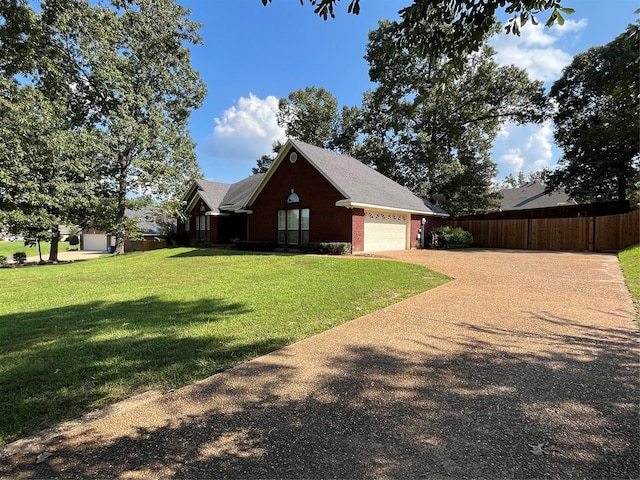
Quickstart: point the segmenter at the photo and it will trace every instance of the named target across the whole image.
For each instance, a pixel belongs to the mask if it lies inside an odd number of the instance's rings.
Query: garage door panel
[[[83,234],[83,250],[94,251],[107,251],[107,235],[103,234]]]
[[[374,252],[379,251],[402,250],[406,248],[407,222],[407,216],[402,214],[398,214],[370,211],[365,211],[364,236],[364,251]]]

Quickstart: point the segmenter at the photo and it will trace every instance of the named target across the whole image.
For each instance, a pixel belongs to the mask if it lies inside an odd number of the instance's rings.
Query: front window
[[[200,215],[202,216],[196,216],[195,218],[196,240],[201,241],[209,241],[210,235],[209,236],[210,228],[210,216]]]
[[[306,209],[296,209],[278,210],[278,244],[284,244],[296,245],[309,242],[309,222],[310,212],[307,207]]]

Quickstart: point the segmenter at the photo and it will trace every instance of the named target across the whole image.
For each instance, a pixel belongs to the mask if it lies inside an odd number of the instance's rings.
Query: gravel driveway
[[[450,283],[171,393],[149,392],[40,437],[19,441],[0,450],[0,475],[4,478],[46,477],[123,478],[436,478],[640,478],[638,330],[631,301],[615,255],[508,251],[410,251],[385,254],[387,258],[423,264],[456,278]],[[45,451],[53,455],[39,464],[35,459]]]

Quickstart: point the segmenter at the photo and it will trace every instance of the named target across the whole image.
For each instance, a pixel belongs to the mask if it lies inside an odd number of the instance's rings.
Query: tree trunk
[[[50,252],[48,262],[51,263],[58,263],[58,251],[60,234],[58,226],[52,230],[52,235],[50,244]]]
[[[124,244],[125,237],[124,232],[120,231],[119,231],[117,232],[116,233],[116,243],[114,251],[114,255],[124,254],[125,253]]]

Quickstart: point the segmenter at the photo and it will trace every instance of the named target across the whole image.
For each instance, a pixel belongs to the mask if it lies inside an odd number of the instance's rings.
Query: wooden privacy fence
[[[595,217],[549,218],[474,220],[466,219],[460,220],[452,219],[445,222],[448,226],[459,227],[473,234],[474,241],[473,246],[491,248],[542,250],[556,251],[563,250],[592,251],[617,251],[640,242],[640,210],[636,210],[624,214]]]

